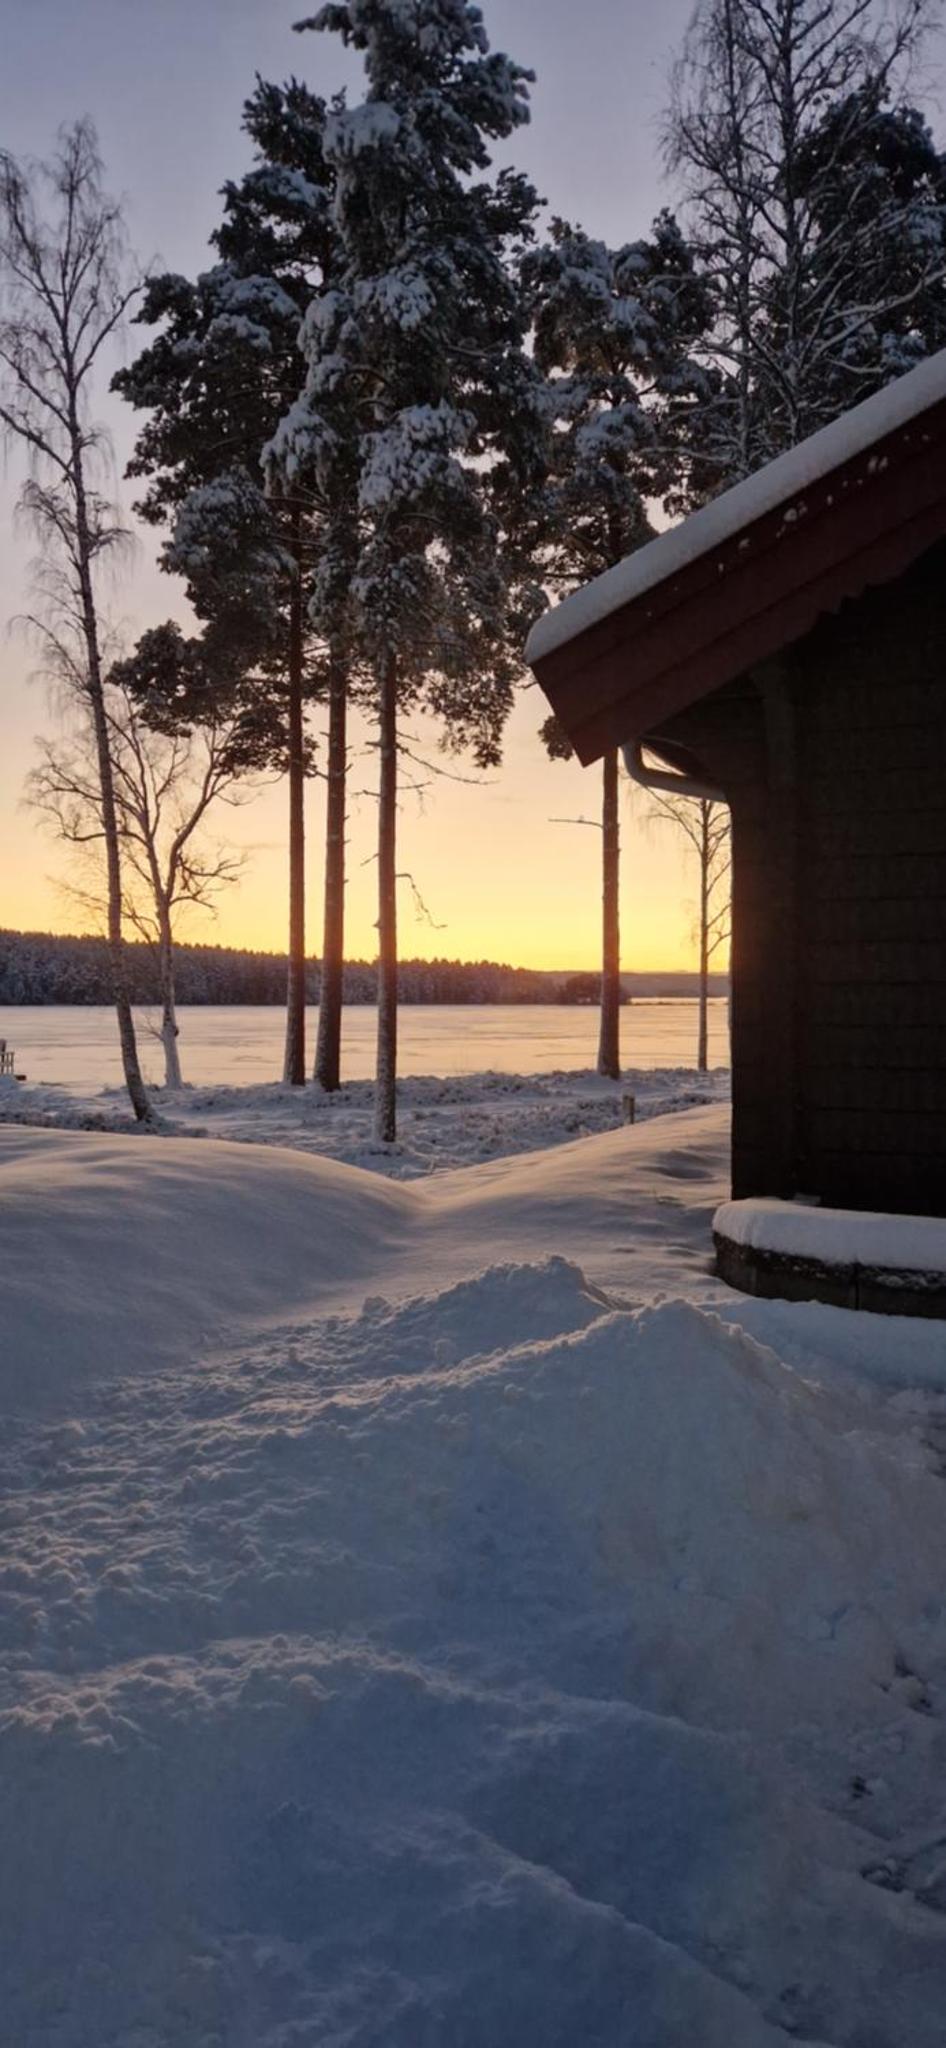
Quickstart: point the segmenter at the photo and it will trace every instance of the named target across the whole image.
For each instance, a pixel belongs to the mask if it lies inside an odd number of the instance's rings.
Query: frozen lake
[[[598,1012],[589,1006],[405,1006],[400,1013],[400,1074],[459,1075],[487,1071],[533,1074],[594,1067],[597,1046]],[[119,1082],[121,1075],[114,1013],[106,1007],[0,1007],[0,1034],[15,1048],[17,1068],[33,1083],[56,1082],[82,1095]],[[279,1079],[282,1070],[283,1014],[277,1007],[189,1006],[180,1011],[182,1064],[185,1080],[194,1084],[246,1084]],[[692,1067],[696,1059],[697,1007],[690,999],[641,999],[622,1011],[622,1058],[625,1066],[646,1069]],[[346,1079],[370,1079],[374,1065],[375,1011],[366,1005],[344,1011],[343,1061]],[[710,1002],[709,1065],[729,1066],[726,1000],[718,997]],[[153,1033],[155,1012],[137,1012],[145,1077],[158,1082],[163,1074],[161,1054]],[[309,1011],[309,1060],[314,1049],[317,1012]]]

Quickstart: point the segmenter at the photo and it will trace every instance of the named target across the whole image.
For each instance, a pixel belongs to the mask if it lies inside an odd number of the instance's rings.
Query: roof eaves
[[[946,400],[946,350],[942,350],[885,387],[646,545],[542,615],[533,627],[526,646],[526,660],[534,666],[618,610],[623,609],[776,510],[791,511],[792,500]]]

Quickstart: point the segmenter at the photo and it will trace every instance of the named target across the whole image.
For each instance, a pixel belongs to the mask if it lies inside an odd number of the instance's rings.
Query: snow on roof
[[[534,664],[713,549],[946,397],[946,350],[941,350],[795,447],[780,456],[547,611],[533,626],[526,647],[526,661]]]

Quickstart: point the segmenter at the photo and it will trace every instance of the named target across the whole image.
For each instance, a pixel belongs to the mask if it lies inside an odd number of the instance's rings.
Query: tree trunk
[[[159,978],[162,1012],[161,1035],[165,1064],[165,1086],[170,1089],[179,1089],[182,1085],[182,1076],[178,1046],[179,1031],[176,1018],[176,1007],[174,982],[173,943],[169,910],[162,903],[159,907]]]
[[[381,682],[380,711],[380,768],[378,863],[379,908],[378,925],[378,1000],[375,1111],[375,1137],[384,1144],[396,1139],[397,1007],[397,908],[396,885],[397,786],[397,664],[394,655],[387,656]]]
[[[319,1015],[314,1080],[328,1093],[340,1087],[340,1052],[344,957],[345,845],[347,754],[347,677],[340,657],[334,656],[330,667],[324,914]]]
[[[126,973],[126,959],[122,930],[122,896],[119,835],[110,744],[102,678],[97,618],[91,572],[91,543],[82,462],[82,443],[78,417],[74,412],[70,420],[72,455],[72,475],[76,514],[76,564],[81,592],[82,620],[88,668],[87,687],[95,739],[107,875],[107,935],[111,976],[125,1083],[136,1119],[140,1122],[152,1121],[152,1112],[141,1072]]]
[[[736,309],[737,343],[737,420],[735,461],[732,465],[734,475],[746,477],[752,469],[751,358],[755,337],[752,313],[752,281],[755,244],[752,221],[752,204],[746,171],[745,150],[740,103],[735,25],[732,6],[727,4],[724,13],[724,35],[726,92],[733,161],[730,182],[736,210],[735,238],[736,248],[732,274],[732,285]]]
[[[600,1027],[597,1069],[599,1074],[615,1080],[620,1077],[620,1010],[619,851],[618,756],[614,749],[604,755],[602,828],[603,850],[602,889],[603,927]]]
[[[698,1041],[697,1068],[702,1074],[708,1070],[708,997],[710,878],[710,804],[701,800],[700,871],[700,941],[698,1007]]]
[[[283,1078],[286,1084],[303,1086],[306,1079],[305,1016],[306,994],[305,925],[305,764],[303,694],[303,603],[300,556],[300,513],[293,511],[293,537],[296,568],[290,601],[288,686],[289,874],[289,947],[285,1054]]]

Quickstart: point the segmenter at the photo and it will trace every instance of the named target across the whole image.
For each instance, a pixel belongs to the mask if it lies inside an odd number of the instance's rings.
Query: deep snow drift
[[[6,2038],[23,2048],[728,2048],[801,2040],[844,2048],[940,2048],[946,1975],[946,1815],[943,1798],[946,1337],[941,1329],[813,1307],[741,1300],[707,1279],[708,1228],[726,1163],[723,1113],[708,1109],[404,1187],[290,1152],[74,1132],[0,1130],[0,1269],[4,1306],[0,1732],[0,1990]]]

